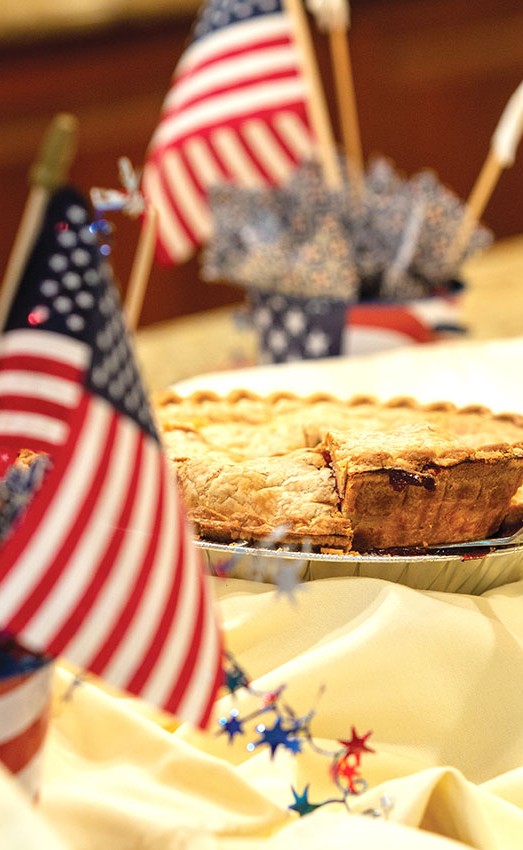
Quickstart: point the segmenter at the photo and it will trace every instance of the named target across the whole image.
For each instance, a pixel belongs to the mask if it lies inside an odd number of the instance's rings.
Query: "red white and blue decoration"
[[[70,189],[60,189],[51,197],[41,232],[13,301],[0,346],[0,446],[8,456],[29,448],[45,458],[46,469],[24,475],[10,468],[4,476],[4,491],[11,494],[3,503],[4,538],[0,549],[0,629],[32,651],[63,656],[120,687],[200,725],[206,724],[222,674],[221,640],[212,600],[180,501],[173,473],[167,466],[121,315],[118,296],[98,247],[97,228],[81,195]],[[25,489],[30,497],[22,506]]]
[[[285,182],[298,163],[311,155],[314,141],[307,114],[308,91],[302,73],[289,18],[280,0],[208,0],[200,10],[191,41],[176,68],[146,160],[142,186],[146,202],[159,214],[158,259],[167,264],[175,264],[189,259],[211,235],[213,224],[208,202],[208,187],[225,182],[247,187],[280,185]]]

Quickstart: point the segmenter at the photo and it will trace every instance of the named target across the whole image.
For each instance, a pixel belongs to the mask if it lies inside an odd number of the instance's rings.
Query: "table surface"
[[[256,362],[257,348],[254,333],[249,327],[241,303],[236,306],[215,309],[140,328],[136,336],[137,353],[146,384],[151,391],[162,389],[170,384],[202,373],[251,365]],[[523,235],[496,242],[489,250],[469,261],[464,269],[464,277],[468,286],[462,296],[461,318],[470,339],[480,340],[516,337],[523,334]]]

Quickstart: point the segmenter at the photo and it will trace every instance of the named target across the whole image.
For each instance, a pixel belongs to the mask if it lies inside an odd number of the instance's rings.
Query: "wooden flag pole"
[[[152,207],[148,207],[145,214],[145,220],[143,224],[130,275],[124,305],[124,312],[129,330],[133,331],[137,328],[144,300],[154,256],[158,225],[158,212]]]
[[[353,76],[349,42],[349,34],[351,22],[349,0],[322,0],[314,2],[310,0],[309,6],[317,21],[319,28],[328,33],[332,69],[335,86],[337,106],[348,171],[358,192],[360,192],[362,187],[364,164]]]
[[[355,185],[360,189],[362,184],[364,166],[352,71],[347,32],[339,29],[333,29],[329,34],[332,63],[335,78],[337,99],[343,142],[346,155],[348,172],[353,176]]]
[[[75,116],[67,113],[60,113],[54,117],[44,137],[36,159],[29,173],[30,190],[3,277],[0,292],[0,330],[4,328],[12,302],[35,241],[42,223],[50,193],[66,181],[69,169],[76,152],[76,139],[78,122]]]
[[[467,201],[463,219],[449,251],[449,265],[460,262],[475,227],[480,220],[503,170],[513,165],[515,158],[517,147],[523,133],[523,81],[509,100],[502,114],[492,138],[489,152]]]
[[[308,101],[310,118],[315,134],[318,146],[318,151],[325,181],[328,187],[335,188],[341,186],[341,176],[333,132],[322,83],[317,63],[312,39],[306,15],[301,0],[283,0],[294,27],[294,35],[296,44],[302,60],[302,67],[305,79],[309,86],[310,94]]]

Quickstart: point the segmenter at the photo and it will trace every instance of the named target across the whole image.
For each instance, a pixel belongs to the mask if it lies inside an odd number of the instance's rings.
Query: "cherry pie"
[[[382,403],[368,396],[344,401],[322,393],[303,398],[286,392],[263,397],[247,391],[236,391],[223,398],[211,392],[199,392],[185,398],[168,391],[155,400],[155,410],[168,458],[176,471],[189,515],[200,537],[217,541],[260,540],[279,527],[287,541],[309,541],[316,550],[364,551],[426,546],[477,539],[496,533],[509,513],[513,496],[523,483],[523,417],[512,414],[495,415],[481,406],[458,408],[448,402],[423,406],[406,397]]]

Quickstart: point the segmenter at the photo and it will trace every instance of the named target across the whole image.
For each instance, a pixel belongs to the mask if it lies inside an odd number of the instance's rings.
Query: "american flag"
[[[0,550],[0,627],[16,637],[28,648],[60,655],[116,685],[198,724],[205,726],[221,676],[221,643],[213,604],[179,499],[175,480],[164,458],[121,315],[117,294],[98,247],[96,233],[82,196],[70,189],[61,189],[51,198],[42,230],[14,300],[0,347],[0,444],[8,453],[23,447],[50,454],[52,465],[22,518],[18,521]]]
[[[179,62],[166,98],[158,126],[150,144],[143,175],[143,193],[159,214],[158,259],[165,263],[177,263],[188,259],[212,234],[212,219],[207,200],[207,190],[210,185],[226,182],[248,187],[283,184],[298,163],[312,155],[314,140],[307,114],[308,91],[301,69],[289,19],[279,0],[209,0],[202,8],[194,30],[194,37]]]

